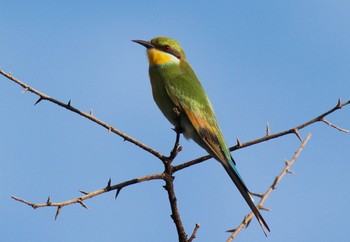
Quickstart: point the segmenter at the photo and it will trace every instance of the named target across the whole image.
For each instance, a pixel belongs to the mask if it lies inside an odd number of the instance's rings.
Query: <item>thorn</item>
[[[229,229],[231,230],[226,230],[226,232],[233,233],[238,229]]]
[[[110,189],[111,185],[111,178],[109,178],[106,188],[108,191]]]
[[[117,189],[115,197],[115,201],[116,200],[122,188],[118,188],[120,189]]]
[[[286,172],[290,174],[295,174],[295,172],[289,169],[287,169]]]
[[[266,124],[266,136],[269,136],[270,134],[270,127],[268,121]]]
[[[265,207],[261,206],[257,207],[261,210],[262,210],[266,211],[271,212],[271,210]]]
[[[84,204],[82,200],[78,200],[78,201],[85,209],[89,209],[88,208],[86,204]]]
[[[90,109],[89,113],[92,117],[93,115],[93,111],[94,110]]]
[[[181,147],[180,145],[177,149],[177,153],[181,152],[183,149],[182,145]]]
[[[177,133],[175,134],[179,134],[183,133],[183,129],[180,127],[173,127],[175,128],[170,128],[175,132]]]
[[[250,192],[249,192],[251,195],[257,197],[261,198],[265,195],[256,193]]]
[[[108,132],[110,133],[112,131],[112,127],[110,125],[108,128]]]
[[[36,105],[44,99],[41,97],[35,102],[34,107]]]
[[[58,206],[57,209],[55,217],[55,220],[57,220],[57,218],[60,212],[62,207],[60,206]]]
[[[82,190],[79,190],[79,192],[85,195],[88,195],[89,193]]]
[[[246,226],[245,227],[247,228],[249,226],[252,219],[251,219],[246,222]],[[247,216],[245,216],[245,221],[247,218]]]
[[[342,107],[341,100],[342,99],[338,98],[337,107],[340,108]]]
[[[27,92],[29,89],[28,87],[27,87],[23,89],[22,92],[23,93]]]
[[[70,107],[71,107],[71,100],[69,100],[67,106]]]
[[[241,143],[238,137],[236,138],[237,144],[238,145],[236,146],[241,147]]]
[[[51,205],[51,203],[50,196],[49,196],[46,202],[47,205]]]
[[[298,130],[299,129],[294,128],[296,129],[293,130],[296,135],[301,142],[303,141]]]
[[[277,188],[276,187],[278,182],[278,177],[275,177],[274,181],[271,187],[273,190]]]

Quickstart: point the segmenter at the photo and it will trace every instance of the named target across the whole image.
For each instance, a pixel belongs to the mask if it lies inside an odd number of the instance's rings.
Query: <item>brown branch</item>
[[[334,107],[322,114],[304,123],[292,128],[275,134],[269,135],[244,143],[243,143],[238,147],[237,145],[230,148],[230,151],[238,150],[237,149],[246,147],[259,143],[269,140],[273,139],[289,134],[295,134],[300,138],[298,131],[314,123],[321,121],[323,121],[323,118],[349,104],[350,104],[350,100],[347,101],[343,103],[342,104],[339,98],[337,103]]]
[[[82,202],[89,199],[94,197],[110,191],[117,190],[117,194],[119,194],[120,190],[125,187],[135,184],[144,182],[146,181],[164,179],[164,174],[153,174],[155,175],[150,175],[138,178],[133,179],[117,184],[111,186],[109,179],[107,186],[98,190],[90,192],[79,191],[85,195],[73,199],[61,202],[52,202],[50,196],[45,203],[33,203],[17,197],[15,196],[10,196],[15,200],[28,205],[35,209],[43,207],[57,207],[57,211],[55,217],[56,220],[59,214],[59,213],[63,207],[73,204],[79,204],[86,208],[88,207]]]
[[[174,177],[172,176],[167,176],[167,179],[165,179],[166,184],[164,187],[165,189],[168,193],[168,197],[170,204],[172,213],[171,216],[175,224],[177,230],[179,242],[187,242],[187,235],[181,220],[180,215],[177,204],[177,199],[175,194],[174,183]]]
[[[162,159],[163,155],[155,150],[142,143],[128,135],[115,128],[99,119],[94,116],[91,109],[89,113],[84,112],[76,108],[71,105],[71,100],[68,101],[68,103],[64,103],[53,98],[31,87],[30,86],[14,77],[10,74],[0,70],[0,74],[1,74],[10,80],[16,83],[24,88],[23,92],[30,92],[40,97],[39,98],[34,105],[36,105],[42,101],[46,100],[57,105],[65,108],[90,120],[101,126],[105,128],[110,132],[112,132],[123,138],[126,141],[128,141],[134,144],[157,157],[157,158]]]
[[[195,226],[195,227],[191,236],[188,240],[188,242],[192,242],[196,237],[197,232],[200,227],[200,224],[197,223]]]
[[[178,238],[179,242],[188,242],[187,235],[182,222],[178,208],[177,203],[177,199],[175,194],[174,183],[174,179],[173,172],[174,174],[172,163],[173,161],[181,150],[181,146],[179,146],[180,136],[181,132],[177,129],[173,129],[176,133],[176,137],[174,145],[169,157],[165,157],[162,159],[164,166],[164,173],[165,175],[163,180],[165,181],[165,185],[164,187],[168,194],[168,198],[172,212],[171,217],[174,222],[175,226],[177,230]]]
[[[264,208],[263,204],[272,192],[277,186],[283,177],[288,173],[293,173],[290,168],[298,158],[301,152],[311,137],[310,133],[305,139],[297,150],[294,155],[290,161],[285,161],[285,166],[281,172],[274,180],[271,185],[264,194],[260,195],[257,195],[260,197],[260,201],[257,205],[258,209],[265,210],[269,210],[265,208]],[[247,227],[254,216],[253,212],[250,212],[249,214],[245,216],[243,220],[239,226],[232,230],[227,231],[229,232],[233,232],[226,242],[231,242],[243,229]],[[253,194],[256,195],[258,194]]]
[[[350,104],[350,99],[342,104],[339,98],[337,103],[334,107],[322,114],[306,122],[294,127],[284,131],[273,134],[269,134],[270,127],[268,126],[267,131],[267,135],[254,140],[243,143],[237,138],[237,145],[230,147],[230,151],[232,151],[243,148],[263,142],[280,137],[286,135],[291,134],[295,134],[299,140],[302,140],[299,131],[300,130],[317,122],[323,122],[334,128],[343,132],[350,132],[347,130],[339,127],[332,124],[323,118],[349,104]],[[196,164],[200,163],[211,158],[211,155],[206,155],[195,159],[178,165],[174,167],[175,172]]]
[[[349,130],[344,129],[333,124],[327,120],[323,118],[322,117],[321,121],[334,128],[342,132],[349,133]]]
[[[199,229],[199,225],[197,225],[190,238],[190,240],[187,239],[187,235],[184,228],[180,215],[178,208],[177,203],[174,186],[173,167],[171,164],[175,158],[177,154],[181,151],[181,147],[179,145],[180,136],[180,132],[176,132],[176,139],[173,148],[169,157],[164,157],[162,160],[164,165],[165,171],[161,174],[155,174],[129,180],[115,185],[111,185],[111,180],[108,181],[107,186],[98,190],[91,192],[79,191],[85,195],[73,199],[61,202],[52,202],[50,196],[45,203],[35,203],[24,200],[24,199],[13,196],[11,197],[15,200],[28,205],[35,209],[43,207],[57,207],[55,216],[55,220],[56,220],[61,211],[63,207],[73,204],[79,204],[87,209],[87,205],[83,201],[87,200],[94,197],[110,191],[117,190],[116,195],[116,199],[122,188],[135,184],[143,182],[152,180],[161,179],[165,181],[164,187],[168,194],[168,197],[172,213],[171,217],[173,220],[176,227],[180,242],[186,242],[191,241],[195,238],[197,230]]]

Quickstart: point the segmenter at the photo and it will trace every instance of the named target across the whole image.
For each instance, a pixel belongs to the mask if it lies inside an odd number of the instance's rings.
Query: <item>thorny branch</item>
[[[11,197],[15,200],[21,202],[30,206],[35,209],[42,207],[57,207],[56,216],[55,214],[55,219],[57,219],[61,209],[66,206],[73,204],[77,204],[78,203],[87,209],[88,208],[84,202],[86,200],[110,191],[117,190],[116,197],[117,197],[122,188],[135,184],[147,181],[160,179],[164,179],[164,174],[156,174],[152,175],[148,175],[143,177],[132,179],[118,184],[112,185],[110,179],[105,187],[95,191],[91,192],[79,191],[84,195],[73,199],[61,202],[52,202],[49,196],[45,203],[35,203],[29,202],[23,199],[13,196]]]
[[[293,164],[298,158],[301,152],[311,137],[311,134],[309,134],[302,143],[290,161],[285,161],[285,166],[282,171],[274,180],[271,185],[264,194],[252,194],[261,198],[257,205],[258,208],[264,210],[269,210],[263,207],[263,205],[266,200],[268,197],[277,186],[278,184],[284,176],[288,173],[294,174],[291,168]],[[228,238],[226,242],[231,242],[243,229],[247,227],[254,216],[252,212],[245,216],[243,220],[239,226],[232,230],[227,231],[232,232],[231,236]]]
[[[299,140],[303,140],[302,139],[298,131],[314,123],[319,122],[323,122],[332,127],[340,131],[347,133],[350,131],[345,129],[344,129],[333,124],[326,120],[325,117],[334,112],[350,104],[350,99],[342,104],[340,98],[337,103],[334,107],[322,114],[306,122],[294,127],[284,131],[273,134],[270,134],[269,124],[267,124],[266,135],[257,139],[243,143],[237,138],[237,145],[230,147],[230,151],[232,151],[243,148],[263,142],[280,137],[286,135],[291,134],[295,134]],[[174,170],[177,171],[185,168],[202,162],[211,158],[211,155],[206,155],[195,159],[181,164],[174,167]]]
[[[68,103],[64,103],[53,98],[31,87],[30,86],[14,77],[10,74],[0,70],[0,74],[1,74],[12,81],[16,83],[24,88],[23,92],[30,92],[38,96],[39,98],[34,105],[38,105],[41,101],[46,100],[80,115],[90,120],[107,129],[108,131],[116,134],[124,139],[124,141],[128,141],[136,145],[150,153],[160,159],[164,158],[163,155],[151,148],[133,138],[99,119],[93,116],[93,112],[91,111],[88,113],[82,111],[76,108],[71,105],[71,100],[68,101]]]
[[[175,194],[173,173],[188,167],[202,162],[210,158],[210,155],[203,156],[193,160],[180,164],[176,166],[172,166],[172,162],[176,157],[182,148],[179,144],[180,135],[180,131],[175,129],[176,135],[176,140],[173,149],[168,157],[164,155],[106,123],[93,116],[92,111],[86,113],[72,106],[71,101],[64,103],[53,98],[33,88],[17,79],[10,74],[0,70],[0,74],[11,80],[24,88],[24,92],[31,92],[39,97],[35,105],[44,100],[48,101],[65,108],[90,120],[105,128],[110,132],[114,133],[126,140],[138,146],[156,157],[162,161],[164,165],[164,172],[160,174],[155,174],[129,180],[118,184],[112,185],[109,179],[107,186],[101,189],[91,192],[80,191],[85,195],[63,202],[52,202],[50,196],[45,203],[38,204],[26,201],[20,198],[14,196],[11,198],[35,208],[52,206],[57,208],[55,220],[63,207],[72,204],[79,204],[85,208],[87,207],[84,201],[109,191],[116,190],[116,198],[123,187],[151,180],[161,179],[165,181],[165,188],[168,193],[169,202],[171,207],[172,214],[171,216],[176,226],[180,242],[191,242],[195,238],[200,225],[197,223],[191,235],[188,239],[184,229],[177,206],[177,202]],[[231,151],[249,146],[289,134],[295,134],[301,141],[302,139],[298,131],[316,122],[320,121],[342,132],[350,132],[331,123],[325,119],[326,116],[349,104],[350,100],[346,102],[342,103],[339,99],[337,105],[331,109],[315,118],[309,121],[288,130],[273,134],[270,134],[270,128],[268,123],[266,129],[266,135],[260,138],[243,143],[237,138],[237,144],[230,148]],[[286,172],[290,172],[289,168],[296,159],[310,136],[308,136],[303,142],[301,147],[291,161],[287,163],[282,176],[283,171],[278,177],[283,177]],[[240,226],[236,228],[230,238],[248,225],[253,215],[249,214],[244,220]],[[276,179],[274,184],[270,188],[261,198],[258,208],[264,209],[262,204],[272,191],[279,180]]]

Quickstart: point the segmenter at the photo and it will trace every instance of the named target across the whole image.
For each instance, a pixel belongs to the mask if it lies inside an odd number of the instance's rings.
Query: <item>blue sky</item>
[[[180,1],[176,2],[152,1],[6,1],[1,2],[0,68],[48,95],[66,102],[72,99],[72,105],[86,112],[92,109],[97,117],[164,154],[168,154],[175,138],[170,125],[153,102],[148,77],[145,50],[131,39],[148,39],[161,35],[178,38],[212,102],[222,130],[229,145],[234,145],[237,136],[244,142],[264,135],[266,121],[270,124],[271,132],[277,132],[297,125],[319,115],[334,106],[339,98],[345,101],[350,99],[350,28],[350,3],[346,1],[219,1],[205,3],[201,1]],[[79,196],[78,189],[91,191],[104,187],[109,177],[115,183],[149,174],[162,172],[162,164],[152,156],[87,120],[47,102],[32,106],[38,97],[23,91],[4,77],[0,77],[0,107],[2,115],[0,131],[0,222],[2,241],[176,241],[177,237],[162,181],[153,181],[133,186],[123,190],[116,201],[112,192],[86,201],[89,211],[75,205],[63,209],[57,221],[53,221],[55,210],[51,208],[34,210],[11,199],[12,194],[34,202],[44,202],[50,194],[52,201],[66,200]],[[344,241],[348,239],[349,209],[350,196],[348,192],[350,145],[349,135],[319,123],[301,131],[302,137],[312,132],[312,137],[293,167],[294,175],[287,175],[265,204],[273,212],[262,212],[272,231],[266,239],[256,220],[234,241]],[[239,224],[249,209],[218,162],[210,160],[176,174],[175,185],[180,210],[187,233],[191,233],[196,222],[201,224],[196,241],[225,241],[229,234],[224,232]],[[288,136],[233,152],[240,172],[248,186],[253,192],[264,192],[283,167],[285,159],[290,159],[300,144],[296,137]],[[184,149],[177,158],[176,164],[204,155],[204,151],[193,142],[181,139]],[[350,130],[350,111],[348,106],[326,119]]]

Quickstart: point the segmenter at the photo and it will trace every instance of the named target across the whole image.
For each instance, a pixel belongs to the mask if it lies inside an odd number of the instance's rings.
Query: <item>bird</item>
[[[236,186],[257,219],[265,234],[270,231],[269,227],[255,205],[252,196],[237,169],[236,164],[225,141],[217,120],[211,103],[203,87],[186,58],[184,51],[178,41],[172,38],[162,36],[158,36],[149,41],[141,40],[131,40],[145,47],[149,63],[149,76],[152,90],[153,98],[158,107],[171,124],[174,125],[176,131],[181,132],[186,139],[192,139],[213,157],[220,162],[231,179]]]

